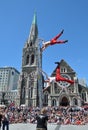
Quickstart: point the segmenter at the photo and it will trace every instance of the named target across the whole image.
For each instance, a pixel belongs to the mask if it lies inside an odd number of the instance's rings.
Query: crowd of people
[[[86,109],[80,107],[80,109],[70,108],[69,106],[65,107],[59,106],[61,107],[45,107],[45,108],[47,112],[48,119],[48,123],[51,123],[61,125],[66,125],[70,124],[77,125],[84,125],[88,124],[88,109],[84,110]],[[10,124],[15,123],[37,123],[37,115],[39,115],[41,111],[39,107],[32,107],[34,108],[24,106],[21,106],[17,107],[12,107],[4,108],[0,108],[0,120],[1,124],[0,126],[3,125],[3,130],[4,130],[5,124],[4,125],[5,115],[8,115],[8,119]],[[7,128],[8,126],[8,121],[7,123]]]
[[[47,111],[48,119],[48,123],[56,124],[61,125],[66,125],[70,124],[75,125],[84,125],[88,124],[88,110],[84,110],[84,109],[80,107],[81,108],[72,107],[74,108],[66,107],[46,107]],[[36,110],[35,108],[35,113],[35,115],[34,114],[33,116],[34,112],[32,110],[31,112],[32,116],[31,116],[29,121],[32,123],[37,123],[36,119],[35,118],[36,113],[37,114],[41,113],[40,112],[40,110]]]

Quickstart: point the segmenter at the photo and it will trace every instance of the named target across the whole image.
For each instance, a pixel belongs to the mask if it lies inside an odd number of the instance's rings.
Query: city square
[[[87,6],[88,4],[87,0],[85,0],[85,3],[79,0],[77,1],[64,1],[60,0],[52,1],[47,0],[38,2],[35,0],[30,1],[26,0],[27,1],[15,0],[13,3],[11,0],[6,3],[1,0],[0,9],[1,17],[0,22],[1,28],[0,47],[1,45],[0,56],[1,61],[0,74],[0,130],[36,130],[36,125],[38,129],[43,128],[47,130],[88,130],[88,74],[86,70],[88,66],[87,56],[88,46],[88,40],[87,36],[88,32],[87,28],[88,22],[87,14],[88,10]],[[28,22],[29,26],[26,26]],[[28,28],[28,33],[26,30]],[[29,29],[30,25],[30,31]]]
[[[88,129],[88,125],[76,126],[78,125],[58,125],[48,124],[48,130],[87,130]],[[28,123],[26,124],[10,124],[10,129],[8,130],[36,130],[36,124],[32,124]]]

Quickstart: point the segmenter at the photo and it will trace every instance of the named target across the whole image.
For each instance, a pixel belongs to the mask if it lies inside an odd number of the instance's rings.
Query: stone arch
[[[27,55],[26,60],[26,65],[29,64],[29,55]]]
[[[31,59],[30,63],[31,65],[34,64],[34,54],[31,55]]]
[[[64,96],[61,97],[60,101],[60,105],[63,106],[68,106],[69,105],[69,101],[68,97],[64,95]]]
[[[83,89],[81,93],[81,96],[82,100],[86,102],[87,101],[86,96],[86,91]]]
[[[34,45],[33,44],[31,40],[30,42],[30,46]]]

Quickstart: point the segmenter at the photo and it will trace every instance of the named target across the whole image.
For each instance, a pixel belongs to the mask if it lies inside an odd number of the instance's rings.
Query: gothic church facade
[[[54,82],[54,81],[49,84],[47,82],[46,87],[44,90],[44,106],[81,106],[88,103],[88,88],[85,84],[83,85],[79,83],[79,79],[78,79],[75,71],[71,68],[66,61],[62,59],[60,62],[60,74],[64,77],[71,80],[74,80],[74,84],[71,84],[64,81]],[[52,72],[51,77],[55,76],[56,70],[56,69]]]

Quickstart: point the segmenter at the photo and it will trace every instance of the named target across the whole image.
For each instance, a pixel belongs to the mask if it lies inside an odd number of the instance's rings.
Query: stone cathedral
[[[40,106],[38,105],[42,104],[42,98],[40,98],[40,96],[42,97],[42,86],[43,88],[42,83],[42,75],[41,71],[38,71],[41,69],[42,65],[42,55],[39,44],[38,33],[37,21],[36,14],[34,14],[34,16],[31,27],[29,36],[25,44],[23,49],[22,62],[22,71],[20,75],[18,87],[19,95],[18,93],[18,98],[19,104],[26,104],[28,106]]]
[[[60,72],[62,76],[68,79],[74,80],[75,83],[73,84],[68,83],[64,81],[62,82],[60,81],[58,82],[44,83],[44,77],[41,70],[42,70],[42,54],[40,45],[38,35],[37,18],[35,13],[34,16],[31,27],[29,36],[23,48],[22,63],[22,70],[19,78],[18,89],[18,94],[17,101],[19,105],[24,104],[28,106],[32,106],[36,107],[37,106],[41,107],[42,105],[45,106],[69,106],[75,106],[73,105],[81,106],[86,103],[88,103],[88,88],[86,84],[84,83],[85,84],[80,83],[75,71],[71,68],[67,62],[63,59],[60,62]],[[52,72],[51,77],[55,76],[56,71],[56,67],[55,70]]]

